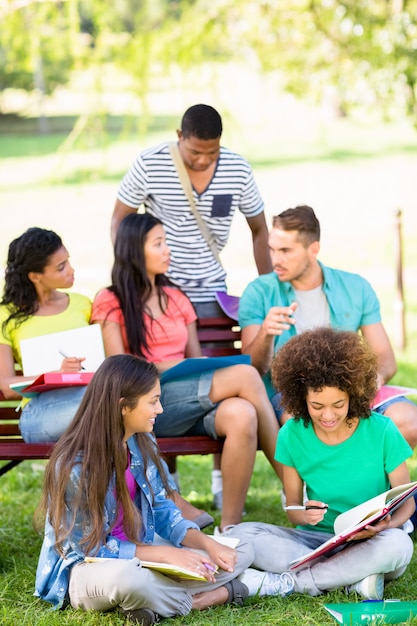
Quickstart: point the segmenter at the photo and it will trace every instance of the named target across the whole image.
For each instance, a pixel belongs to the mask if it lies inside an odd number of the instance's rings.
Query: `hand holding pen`
[[[60,355],[64,357],[65,360],[61,366],[61,370],[66,371],[72,371],[77,370],[75,371],[85,370],[81,363],[85,360],[85,357],[81,357],[79,358],[75,357],[71,357],[65,353],[61,348],[58,351]]]
[[[296,523],[316,525],[323,520],[324,516],[328,509],[328,505],[326,503],[310,500],[301,505],[288,505],[284,507],[285,511],[290,512],[295,512],[295,515],[290,513],[290,520]]]

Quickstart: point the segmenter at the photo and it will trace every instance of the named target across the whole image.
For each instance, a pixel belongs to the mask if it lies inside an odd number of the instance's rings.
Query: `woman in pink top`
[[[120,224],[115,243],[115,258],[112,271],[112,285],[98,294],[93,305],[92,321],[101,323],[106,355],[130,353],[154,362],[161,373],[186,358],[202,356],[196,326],[196,315],[191,303],[183,293],[171,284],[164,274],[169,266],[170,254],[162,224],[158,219],[147,213],[128,215]],[[155,427],[156,437],[203,434],[224,439],[221,467],[223,480],[223,503],[220,530],[240,522],[253,469],[258,441],[278,476],[280,467],[274,459],[275,445],[279,427],[259,374],[252,366],[242,364],[201,373],[163,383],[161,399],[164,410]]]

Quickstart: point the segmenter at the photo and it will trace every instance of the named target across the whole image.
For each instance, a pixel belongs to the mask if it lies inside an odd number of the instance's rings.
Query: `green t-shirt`
[[[289,419],[280,430],[276,446],[275,459],[285,465],[295,468],[302,479],[306,484],[308,499],[323,501],[328,504],[329,508],[322,522],[315,526],[307,525],[298,527],[307,530],[313,530],[334,533],[333,524],[337,515],[391,488],[387,475],[413,454],[412,450],[396,426],[389,418],[373,412],[369,418],[360,419],[358,427],[348,439],[338,445],[329,445],[322,442],[316,435],[311,423],[306,428],[302,420]]]

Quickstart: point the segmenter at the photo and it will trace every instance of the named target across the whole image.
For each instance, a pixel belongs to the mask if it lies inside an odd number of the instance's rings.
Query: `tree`
[[[0,10],[3,22],[0,37],[0,90],[9,84],[30,89],[41,58],[46,92],[67,80],[71,69],[77,64],[116,64],[133,77],[137,94],[145,101],[156,68],[176,64],[183,68],[195,67],[203,62],[236,59],[256,60],[263,72],[279,71],[285,88],[302,97],[307,95],[319,100],[330,85],[335,89],[344,113],[364,101],[380,107],[389,115],[393,106],[402,108],[417,121],[417,0],[116,0],[112,3],[101,0],[4,0]]]

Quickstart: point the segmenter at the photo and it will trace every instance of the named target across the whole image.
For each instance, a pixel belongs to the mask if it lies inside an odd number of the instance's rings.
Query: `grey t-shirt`
[[[295,292],[297,307],[294,313],[294,318],[296,322],[296,332],[299,334],[306,330],[312,329],[317,327],[330,326],[330,313],[328,303],[325,295],[322,289],[322,285],[310,290],[294,290]]]

